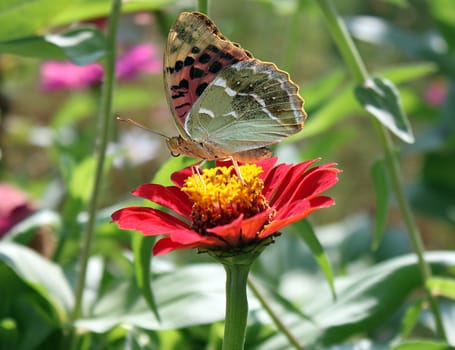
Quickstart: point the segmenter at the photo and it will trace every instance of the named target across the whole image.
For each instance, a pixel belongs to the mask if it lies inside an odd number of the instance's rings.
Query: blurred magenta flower
[[[102,66],[96,63],[84,66],[80,66],[76,65],[71,62],[51,61],[46,61],[41,66],[41,86],[44,91],[51,91],[69,89],[80,90],[84,89],[101,81],[103,74]]]
[[[45,61],[41,66],[41,86],[44,91],[69,90],[83,90],[102,81],[103,74],[103,69],[101,65],[97,63],[84,66],[79,66],[67,61]],[[161,71],[161,59],[157,58],[155,46],[148,44],[141,44],[131,47],[127,51],[117,59],[116,76],[120,79],[134,79],[141,72],[152,74]]]
[[[35,209],[25,193],[18,189],[9,185],[0,182],[0,238],[4,236],[12,227],[33,213]]]
[[[117,59],[116,76],[120,79],[134,79],[138,74],[143,72],[152,74],[160,72],[162,66],[161,59],[157,59],[156,50],[154,46],[145,44],[133,46]]]
[[[445,102],[447,95],[447,91],[448,89],[446,80],[441,79],[436,79],[431,81],[428,86],[425,92],[425,99],[427,103],[433,106],[441,106]]]

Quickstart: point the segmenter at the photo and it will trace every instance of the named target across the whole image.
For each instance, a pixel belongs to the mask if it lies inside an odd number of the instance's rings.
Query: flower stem
[[[103,172],[105,161],[106,148],[109,137],[110,129],[110,123],[112,119],[112,98],[114,86],[115,61],[116,45],[116,38],[118,23],[118,19],[121,7],[121,0],[113,0],[111,12],[109,18],[109,26],[107,40],[107,51],[105,69],[104,83],[102,91],[100,113],[100,117],[98,129],[100,134],[96,155],[97,159],[94,183],[88,209],[88,219],[83,240],[80,262],[80,267],[77,279],[75,298],[75,302],[70,321],[76,320],[80,315],[88,262],[90,255],[90,250],[94,232],[95,220],[103,178]]]
[[[422,242],[420,233],[414,220],[413,215],[408,202],[406,198],[402,183],[399,164],[394,154],[394,146],[389,134],[385,128],[378,120],[373,117],[372,119],[385,157],[387,169],[392,183],[392,188],[398,203],[399,208],[408,231],[418,260],[418,264],[429,304],[435,320],[436,328],[437,332],[441,338],[447,340],[447,338],[442,321],[441,315],[437,301],[431,293],[431,291],[427,286],[426,282],[431,276],[431,270],[424,258],[424,247]],[[368,73],[362,60],[342,20],[337,14],[336,10],[331,0],[319,0],[317,1],[326,19],[332,35],[345,61],[358,84],[364,83],[369,77]]]
[[[244,349],[244,347],[248,311],[247,290],[247,280],[251,264],[223,263],[223,265],[226,271],[226,310],[224,336],[222,350],[240,350]]]
[[[198,0],[198,8],[199,12],[206,14],[208,14],[208,0]]]
[[[261,292],[254,281],[250,277],[248,280],[248,285],[252,292],[259,301],[279,330],[288,340],[293,347],[298,350],[304,350],[304,348],[300,345],[298,341],[279,317],[270,306],[267,301],[265,296]]]

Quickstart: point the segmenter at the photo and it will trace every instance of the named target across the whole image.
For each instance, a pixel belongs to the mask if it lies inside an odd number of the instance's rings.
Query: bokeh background
[[[0,234],[32,248],[67,271],[74,269],[80,247],[80,237],[89,196],[98,128],[99,101],[102,81],[101,59],[89,66],[77,66],[69,61],[50,59],[33,50],[14,54],[14,41],[32,35],[56,34],[83,27],[96,28],[105,34],[110,1],[79,1],[51,14],[26,35],[5,29],[0,39]],[[252,52],[259,59],[272,62],[289,73],[299,87],[309,116],[303,131],[273,148],[281,161],[291,163],[320,156],[324,162],[337,162],[342,170],[339,184],[329,191],[338,204],[334,207],[314,214],[310,220],[330,258],[337,276],[346,276],[352,272],[365,271],[383,261],[413,252],[400,214],[392,197],[385,231],[378,250],[371,249],[377,203],[370,167],[382,156],[371,119],[355,100],[353,92],[354,81],[340,55],[316,1],[292,0],[209,1],[209,14],[225,36]],[[455,56],[455,2],[448,0],[347,0],[334,2],[346,24],[371,75],[382,75],[394,82],[398,88],[402,104],[413,128],[415,143],[407,144],[394,137],[396,153],[400,161],[404,186],[427,249],[452,251],[455,244]],[[169,27],[180,12],[197,10],[196,1],[150,1],[126,3],[119,25],[117,71],[113,117],[131,118],[145,127],[169,136],[177,134],[166,99],[162,79],[162,56]],[[129,192],[140,184],[150,182],[170,158],[164,139],[156,134],[115,120],[108,152],[109,168],[106,172],[93,254],[105,258],[108,282],[132,277],[131,266],[125,262],[124,251],[130,249],[130,236],[108,222],[111,211],[134,201]],[[324,291],[321,274],[309,252],[299,240],[298,225],[277,241],[274,252],[266,251],[256,268],[256,273],[273,286],[286,290],[285,271],[291,275],[303,268],[305,278],[318,280]],[[396,336],[396,327],[405,311],[404,303],[387,311],[370,327],[365,326],[357,333],[385,344]],[[208,257],[183,251],[163,260],[176,266],[211,261]],[[204,336],[194,329],[189,331],[195,344],[205,343]],[[12,2],[0,7],[0,19],[11,15]],[[428,329],[423,325],[417,335],[427,335]],[[290,298],[297,292],[291,288],[284,295]],[[35,218],[22,226],[25,218]]]

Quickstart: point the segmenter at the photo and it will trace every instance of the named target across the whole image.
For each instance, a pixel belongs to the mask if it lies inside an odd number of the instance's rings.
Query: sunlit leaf
[[[427,280],[427,287],[431,290],[433,294],[445,297],[450,299],[455,300],[455,279],[442,278],[438,278],[434,277]]]
[[[419,340],[417,341],[410,341],[404,342],[391,348],[393,350],[454,350],[455,348],[446,343],[427,340]]]
[[[106,45],[104,36],[99,30],[90,28],[70,30],[62,34],[50,34],[43,36],[26,37],[7,41],[0,41],[0,52],[42,59],[65,60],[70,60],[76,64],[81,65],[86,65],[95,62],[104,56],[106,52]]]
[[[368,80],[361,86],[355,87],[355,94],[360,104],[394,134],[404,141],[408,143],[414,142],[414,137],[408,120],[404,112],[399,99],[399,95],[398,91],[392,82],[383,78],[374,78]]]
[[[2,0],[0,3],[0,40],[10,40],[14,38],[18,38],[32,35],[49,23],[49,21],[59,13],[66,9],[73,0],[63,0],[59,1],[49,0]]]
[[[373,329],[401,307],[407,296],[414,291],[421,289],[421,277],[416,258],[413,254],[392,259],[364,270],[359,273],[336,279],[335,284],[337,295],[336,303],[331,301],[331,296],[319,289],[315,290],[313,297],[308,296],[309,302],[303,310],[305,314],[313,315],[313,322],[308,322],[302,318],[298,319],[295,314],[282,315],[282,321],[293,325],[289,328],[293,335],[303,340],[303,345],[307,345],[317,341],[325,345],[334,344],[356,335],[365,333]],[[435,275],[443,274],[455,264],[455,252],[431,252],[424,256],[430,264]],[[262,344],[258,349],[288,349],[288,343],[282,335],[275,335]]]
[[[73,304],[73,294],[69,284],[60,266],[53,263],[39,255],[37,253],[26,247],[5,241],[0,243],[0,261],[10,267],[23,281],[29,285],[44,297],[52,305],[62,321],[67,319],[70,310]]]
[[[409,337],[412,331],[418,322],[423,308],[424,308],[426,300],[421,298],[407,309],[401,323],[401,333],[400,331],[401,338],[405,339]]]
[[[56,17],[52,19],[52,24],[57,25],[66,24],[71,22],[78,21],[102,18],[108,16],[110,12],[111,2],[110,0],[73,0],[69,6],[63,11],[59,13]],[[144,10],[160,10],[165,6],[169,6],[173,3],[178,1],[175,0],[153,0],[149,1],[126,1],[122,6],[122,12],[134,12]]]
[[[156,240],[155,237],[145,236],[141,233],[136,232],[132,237],[132,246],[134,254],[134,262],[136,281],[148,305],[155,316],[159,321],[160,317],[156,304],[151,283],[150,284],[151,256],[152,248]]]
[[[318,264],[323,272],[326,279],[329,284],[332,295],[335,300],[336,298],[336,292],[334,284],[334,278],[332,268],[329,261],[327,256],[314,231],[312,227],[307,220],[302,220],[299,224],[300,231],[299,235],[305,242],[311,251]]]
[[[225,297],[224,293],[225,279],[225,272],[220,264],[195,264],[185,266],[162,274],[153,281],[153,289],[161,319],[160,323],[151,311],[145,300],[141,297],[141,293],[132,281],[119,282],[117,286],[109,289],[97,302],[90,317],[76,321],[77,326],[99,333],[104,332],[120,324],[125,324],[152,330],[162,329],[181,328],[215,322],[224,319],[224,309]],[[255,309],[251,306],[251,310]]]

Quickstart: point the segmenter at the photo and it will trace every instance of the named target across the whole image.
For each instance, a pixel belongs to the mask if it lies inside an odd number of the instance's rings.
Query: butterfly
[[[301,130],[306,116],[303,107],[304,101],[299,95],[297,85],[291,81],[288,73],[277,68],[275,64],[261,61],[253,57],[251,53],[224,37],[212,21],[206,15],[196,12],[183,12],[178,17],[170,30],[164,52],[164,81],[166,94],[179,135],[166,140],[172,155],[184,155],[205,160],[223,159],[230,158],[235,161],[252,162],[271,157],[272,153],[267,147]]]

